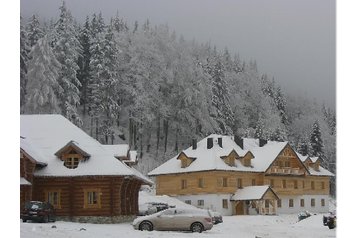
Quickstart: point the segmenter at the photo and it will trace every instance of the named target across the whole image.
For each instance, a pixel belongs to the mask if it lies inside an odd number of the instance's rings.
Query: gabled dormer
[[[235,150],[233,150],[228,154],[230,155],[225,156],[221,156],[221,160],[222,158],[224,162],[228,165],[232,167],[236,166],[235,162],[239,157],[239,156]]]
[[[318,157],[311,157],[310,159],[310,163],[309,161],[308,166],[312,168],[316,171],[319,171],[319,168],[322,161],[322,159]]]
[[[269,167],[266,171],[266,173],[273,174],[284,174],[299,175],[303,175],[309,173],[309,172],[304,164],[300,159],[296,153],[288,143],[284,146],[284,147],[278,154]]]
[[[252,165],[251,166],[251,161],[254,157],[254,156],[249,150],[245,155],[239,158],[240,161],[243,166],[247,167],[251,167]]]
[[[64,162],[64,166],[70,169],[74,169],[78,167],[78,164],[82,161],[84,161],[90,158],[90,154],[89,154],[80,148],[78,143],[72,140],[69,142],[63,147],[55,153],[55,154],[58,158]]]
[[[185,168],[189,166],[196,158],[190,157],[189,157],[183,152],[182,152],[178,155],[177,159],[180,160],[181,160],[181,168]]]

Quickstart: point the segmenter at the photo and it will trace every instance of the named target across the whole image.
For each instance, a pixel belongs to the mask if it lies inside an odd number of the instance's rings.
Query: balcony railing
[[[283,167],[273,166],[271,169],[271,173],[278,174],[286,174],[299,175],[303,174],[303,170],[302,172],[299,168]]]

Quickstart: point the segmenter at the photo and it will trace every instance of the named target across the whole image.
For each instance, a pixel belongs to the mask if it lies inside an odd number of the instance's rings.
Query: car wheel
[[[333,229],[335,227],[333,223],[329,223],[328,225],[329,229]]]
[[[28,221],[26,219],[22,219],[22,220],[24,223]]]
[[[153,230],[153,226],[151,222],[147,221],[144,221],[140,224],[139,229],[143,231],[144,230],[151,231]]]
[[[204,229],[202,224],[198,222],[194,223],[191,225],[191,230],[192,232],[196,232],[201,233],[203,230]]]

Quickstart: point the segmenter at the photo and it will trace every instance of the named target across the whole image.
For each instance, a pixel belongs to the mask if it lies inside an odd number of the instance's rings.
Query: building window
[[[284,165],[285,163],[285,167],[290,167],[290,161],[285,161]]]
[[[283,200],[279,199],[277,201],[277,205],[280,209],[282,206],[282,201]]]
[[[294,189],[298,189],[298,183],[295,179],[294,184]]]
[[[311,207],[315,207],[315,199],[312,198],[311,201]]]
[[[204,182],[203,178],[199,178],[198,182],[198,186],[199,188],[203,188],[204,186]]]
[[[85,189],[84,192],[84,208],[101,208],[101,194],[100,189]]]
[[[191,200],[185,200],[186,205],[187,204],[191,204]]]
[[[223,199],[222,202],[222,207],[227,209],[228,207],[228,200],[227,199]]]
[[[79,162],[79,158],[75,157],[69,157],[71,158],[66,158],[64,162],[64,166],[70,169],[74,169],[78,167]]]
[[[187,187],[187,180],[183,179],[182,181],[181,179],[181,189],[186,189]]]
[[[198,206],[204,206],[204,200],[198,200],[198,204],[197,202]]]
[[[269,200],[265,200],[265,208],[269,208],[270,201]]]
[[[305,206],[305,200],[304,199],[300,199],[300,206],[303,207]]]
[[[227,187],[228,186],[227,179],[228,178],[223,178],[223,187]]]
[[[325,182],[321,182],[321,188],[324,189],[325,189]]]
[[[285,188],[286,188],[286,180],[282,180],[282,187]]]
[[[293,199],[289,199],[289,207],[294,207],[294,200]]]
[[[321,206],[324,207],[325,205],[325,199],[321,199]]]
[[[256,184],[256,180],[254,179],[252,179],[252,186],[255,186]]]
[[[304,190],[305,186],[305,181],[302,181],[302,187]]]
[[[270,183],[271,188],[274,188],[274,179],[272,179],[271,178]]]
[[[238,188],[242,188],[242,180],[243,179],[239,178],[237,180],[237,186]]]
[[[315,182],[313,181],[311,181],[311,189],[314,190],[315,188]]]
[[[46,201],[47,201],[53,205],[55,209],[56,208],[60,208],[60,191],[47,191],[46,194]]]

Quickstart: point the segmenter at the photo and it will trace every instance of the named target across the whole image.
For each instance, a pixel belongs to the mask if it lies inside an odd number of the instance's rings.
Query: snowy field
[[[130,223],[116,224],[95,224],[66,222],[58,221],[54,223],[20,223],[20,234],[21,238],[78,238],[96,238],[100,237],[107,238],[118,238],[124,235],[129,238],[146,237],[146,238],[169,237],[228,237],[253,238],[257,237],[288,238],[323,238],[336,237],[336,229],[331,230],[322,225],[322,214],[317,214],[297,223],[297,215],[263,216],[225,216],[223,223],[216,225],[210,230],[202,233],[180,232],[154,231],[150,232],[146,231],[138,231],[133,229]],[[56,225],[56,229],[51,227]]]

